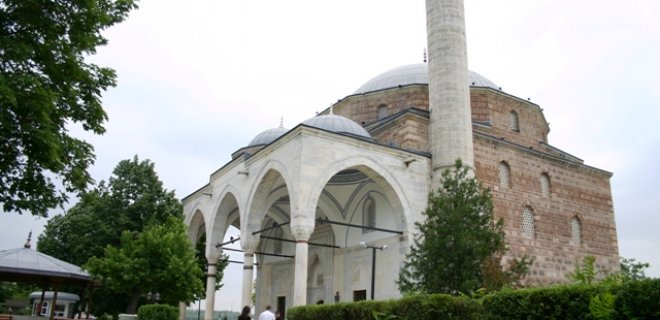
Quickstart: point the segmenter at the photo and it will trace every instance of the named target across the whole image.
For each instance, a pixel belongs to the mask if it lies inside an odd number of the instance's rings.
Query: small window
[[[543,173],[540,178],[541,192],[542,196],[545,197],[549,197],[550,195],[550,179],[548,174],[547,173]]]
[[[530,239],[534,239],[535,237],[535,219],[533,210],[529,206],[525,206],[523,210],[522,223],[522,232],[524,237]]]
[[[376,203],[371,195],[367,195],[362,208],[363,220],[363,225],[370,228],[374,228],[376,224]],[[368,233],[374,230],[370,229],[365,229],[361,229],[363,233]]]
[[[501,161],[499,165],[499,182],[501,187],[509,188],[511,186],[510,175],[510,168],[508,164],[504,161]]]
[[[576,246],[581,246],[581,223],[579,219],[580,218],[574,217],[575,218],[571,219],[570,225],[571,231],[571,245]]]
[[[387,105],[383,104],[382,104],[378,106],[377,111],[377,120],[383,119],[389,115],[389,111]]]
[[[366,300],[366,290],[357,290],[353,291],[353,301],[362,301]]]
[[[517,112],[512,110],[510,113],[510,122],[511,130],[513,131],[520,132],[519,121],[519,117]]]

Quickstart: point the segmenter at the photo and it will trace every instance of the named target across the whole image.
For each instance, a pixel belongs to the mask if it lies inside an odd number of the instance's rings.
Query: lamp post
[[[375,286],[376,262],[376,250],[384,250],[388,248],[388,245],[376,246],[369,245],[365,242],[363,241],[359,243],[363,247],[372,249],[372,266],[371,287],[371,300],[374,300]]]

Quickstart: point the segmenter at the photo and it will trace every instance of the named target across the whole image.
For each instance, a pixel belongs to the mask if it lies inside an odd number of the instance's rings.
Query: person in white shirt
[[[268,305],[266,307],[266,310],[261,313],[258,319],[259,320],[275,320],[275,315],[270,311],[272,306]]]

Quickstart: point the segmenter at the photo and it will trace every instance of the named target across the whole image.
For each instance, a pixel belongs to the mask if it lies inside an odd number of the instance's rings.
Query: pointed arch
[[[535,215],[533,209],[529,206],[524,206],[522,214],[522,233],[525,238],[531,239],[535,239]]]
[[[548,174],[549,173],[543,172],[540,177],[540,187],[541,195],[544,197],[549,197],[551,192],[551,187],[550,178]]]
[[[306,193],[307,198],[300,200],[302,206],[316,206],[319,202],[320,197],[323,190],[333,176],[344,170],[351,169],[356,169],[367,175],[371,180],[375,184],[381,188],[385,198],[389,201],[396,218],[396,228],[403,231],[407,225],[407,214],[410,210],[410,206],[407,200],[406,194],[401,186],[391,173],[376,161],[368,157],[360,156],[352,156],[332,163],[319,170],[320,174],[311,186],[310,192]]]
[[[210,223],[209,229],[209,234],[207,234],[207,257],[215,259],[216,257],[210,255],[219,255],[219,251],[214,246],[222,242],[223,242],[225,234],[230,224],[234,220],[236,216],[240,216],[240,211],[241,211],[238,198],[237,199],[238,190],[232,186],[228,184],[220,194],[219,200],[214,210]]]
[[[195,244],[199,239],[202,235],[206,233],[206,225],[204,215],[200,209],[195,209],[190,217],[188,222],[185,223],[188,227],[188,237],[191,243]]]
[[[510,188],[511,186],[511,170],[509,164],[505,161],[501,161],[499,164],[498,176],[499,178],[499,185],[502,187],[506,188]]]
[[[579,217],[578,216],[574,216],[570,221],[570,229],[571,237],[570,244],[577,247],[580,247],[582,243],[582,223]]]
[[[519,117],[518,113],[514,110],[511,110],[510,113],[510,126],[511,130],[516,132],[520,132],[520,128]]]

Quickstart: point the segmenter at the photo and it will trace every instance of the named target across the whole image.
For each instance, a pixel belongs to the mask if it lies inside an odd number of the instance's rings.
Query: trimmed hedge
[[[500,291],[483,298],[484,313],[489,320],[522,320],[549,319],[565,320],[593,319],[589,307],[591,297],[604,292],[602,287],[576,285],[574,286],[560,286],[556,287]]]
[[[374,313],[383,313],[382,319],[388,319],[385,315],[395,316],[397,320],[433,320],[437,319],[456,320],[463,320],[480,319],[481,307],[478,302],[468,298],[445,295],[416,295],[395,300],[373,301],[363,301],[352,303],[342,303],[330,305],[313,305],[297,307],[290,309],[287,314],[287,320],[325,320],[374,319]]]
[[[646,279],[642,280],[628,282],[621,286],[616,295],[615,307],[617,319],[660,319],[660,279]]]
[[[660,279],[647,279],[645,280],[628,282],[622,285],[613,286],[601,285],[596,286],[574,285],[515,290],[505,290],[490,294],[480,300],[446,295],[421,295],[405,297],[397,300],[375,301],[364,301],[352,303],[343,303],[328,305],[313,305],[297,307],[290,309],[287,316],[289,320],[391,320],[433,320],[437,319],[486,320],[508,320],[563,319],[597,320],[590,312],[590,305],[604,296],[615,297],[614,304],[599,305],[600,311],[604,309],[616,319],[660,319]],[[378,318],[374,317],[374,313],[378,313]]]
[[[141,306],[138,310],[138,320],[178,320],[179,312],[178,308],[169,305],[161,304],[150,304]]]

